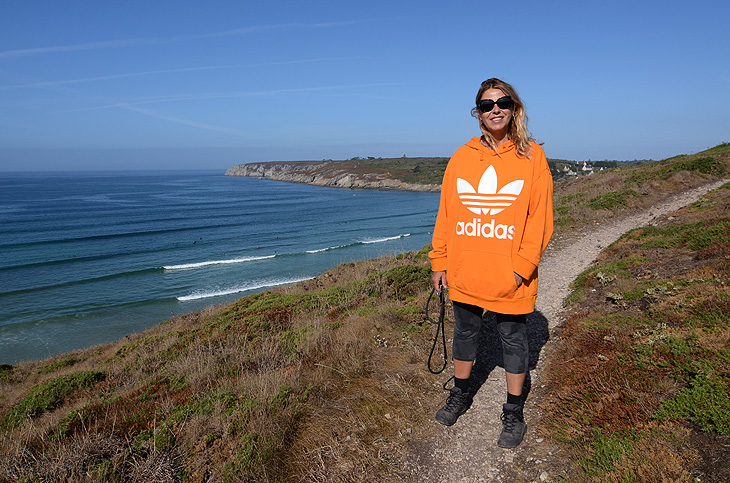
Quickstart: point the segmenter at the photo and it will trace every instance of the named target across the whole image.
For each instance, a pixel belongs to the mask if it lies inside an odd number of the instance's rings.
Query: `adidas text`
[[[458,222],[456,226],[456,235],[465,235],[470,237],[479,236],[486,238],[508,239],[512,240],[514,236],[515,226],[510,226],[502,224],[495,225],[495,219],[491,219],[489,223],[482,223],[482,219],[473,218],[472,222]]]

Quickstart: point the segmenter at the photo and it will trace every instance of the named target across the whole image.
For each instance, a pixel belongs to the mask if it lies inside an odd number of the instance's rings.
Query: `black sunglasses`
[[[504,96],[495,101],[488,99],[480,100],[477,106],[482,113],[491,112],[495,104],[502,110],[507,110],[512,108],[514,104],[513,99],[509,96]]]

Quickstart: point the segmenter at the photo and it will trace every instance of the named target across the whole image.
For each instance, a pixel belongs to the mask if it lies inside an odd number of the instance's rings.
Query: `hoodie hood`
[[[498,147],[496,152],[481,143],[481,137],[473,137],[466,145],[467,147],[475,149],[479,151],[484,151],[490,154],[498,154],[500,155],[508,152],[514,149],[515,145],[511,140],[505,142]]]

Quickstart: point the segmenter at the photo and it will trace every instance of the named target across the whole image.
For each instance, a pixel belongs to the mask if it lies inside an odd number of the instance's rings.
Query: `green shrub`
[[[660,178],[665,179],[675,173],[682,171],[695,172],[715,176],[724,176],[726,169],[725,164],[721,161],[712,157],[702,157],[700,158],[681,158],[675,161],[665,165],[659,170],[658,174]]]
[[[571,284],[572,291],[566,301],[568,304],[573,303],[582,297],[586,289],[591,286],[595,279],[604,284],[613,280],[617,277],[629,278],[630,274],[629,269],[645,262],[647,260],[643,257],[634,257],[632,256],[590,268],[581,273]]]
[[[615,433],[606,435],[602,434],[600,430],[595,430],[594,435],[594,440],[591,444],[592,448],[592,453],[590,457],[584,457],[579,460],[579,464],[588,477],[599,477],[607,473],[614,472],[621,463],[634,452],[634,447],[639,437],[634,431],[630,431],[625,434]],[[631,482],[635,481],[635,476],[631,470],[621,475],[621,481]]]
[[[692,379],[688,388],[682,389],[673,399],[663,402],[654,414],[654,418],[663,421],[667,419],[687,419],[700,426],[703,431],[714,431],[722,435],[730,435],[730,389],[728,382],[717,376],[712,376],[702,373]]]
[[[299,328],[301,329],[283,331],[280,336],[280,341],[282,349],[289,355],[292,356],[296,355],[300,346],[306,339],[307,328]]]
[[[9,364],[0,364],[0,382],[10,381],[13,369],[13,366]]]
[[[721,292],[708,296],[703,300],[694,304],[687,311],[689,316],[685,321],[685,325],[689,327],[699,327],[706,331],[711,331],[717,329],[728,328],[728,315],[730,308],[730,295]]]
[[[677,173],[683,171],[693,173],[697,173],[719,177],[724,176],[727,170],[725,163],[721,160],[710,156],[700,157],[679,156],[663,161],[658,161],[647,163],[627,176],[627,182],[642,183],[651,180],[665,180]]]
[[[648,226],[633,230],[622,236],[623,239],[645,240],[642,246],[646,248],[674,248],[684,245],[694,251],[704,249],[714,243],[730,243],[730,221],[715,220],[711,222],[701,222],[678,225],[670,225],[662,227]]]
[[[7,413],[3,420],[3,426],[11,430],[27,418],[34,418],[61,405],[66,397],[81,389],[91,387],[97,382],[105,378],[105,373],[101,371],[83,371],[69,374],[48,380],[33,387],[24,398]]]
[[[224,470],[223,481],[263,481],[265,476],[261,474],[266,464],[270,462],[275,452],[276,446],[276,440],[272,436],[267,437],[258,433],[253,432],[244,434],[241,438],[239,442],[238,450],[234,458],[225,463]]]
[[[588,201],[588,206],[595,211],[603,209],[608,210],[613,210],[621,207],[625,205],[629,197],[635,197],[640,195],[637,192],[631,189],[625,189],[627,190],[616,191],[603,194],[595,197]]]
[[[48,374],[56,371],[62,368],[73,365],[81,360],[73,354],[67,356],[50,363],[38,369],[38,374]]]
[[[428,288],[431,270],[428,266],[406,265],[402,265],[391,269],[385,272],[385,278],[388,285],[393,291],[397,299],[401,300],[407,296],[415,294]]]

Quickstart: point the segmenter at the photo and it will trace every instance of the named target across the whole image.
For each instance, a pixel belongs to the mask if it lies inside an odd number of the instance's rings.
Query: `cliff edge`
[[[407,177],[410,173],[389,167],[380,166],[375,162],[348,160],[350,161],[308,161],[286,162],[267,162],[240,164],[233,166],[226,171],[225,176],[243,176],[323,186],[356,189],[401,190],[406,191],[440,192],[440,183],[422,183],[405,181],[400,178]]]

